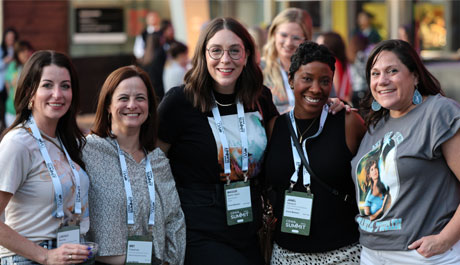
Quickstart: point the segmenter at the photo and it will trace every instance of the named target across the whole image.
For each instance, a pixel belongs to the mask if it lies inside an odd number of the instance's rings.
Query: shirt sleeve
[[[145,49],[145,44],[143,40],[141,35],[136,36],[136,37],[133,49],[133,53],[136,58],[139,59],[143,57]]]
[[[0,176],[0,190],[6,192],[14,194],[19,188],[26,179],[31,163],[30,153],[28,148],[20,141],[12,136],[10,131],[3,139],[0,144],[0,167],[1,171]]]

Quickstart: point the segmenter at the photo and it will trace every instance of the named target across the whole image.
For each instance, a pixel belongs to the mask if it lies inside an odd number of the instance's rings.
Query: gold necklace
[[[234,103],[224,104],[219,102],[215,99],[216,104],[222,107],[228,107],[234,105],[232,104],[236,104]]]
[[[299,128],[296,121],[296,128],[298,132],[299,136],[300,135],[299,139],[299,143],[302,143],[303,137],[309,130],[313,125],[317,119],[319,117],[316,117],[304,131],[305,132],[301,133],[300,132]]]

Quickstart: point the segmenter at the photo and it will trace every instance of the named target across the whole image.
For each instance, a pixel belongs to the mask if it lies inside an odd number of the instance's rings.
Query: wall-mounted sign
[[[124,13],[123,8],[75,8],[75,33],[73,37],[74,43],[123,43],[128,39],[124,30]]]

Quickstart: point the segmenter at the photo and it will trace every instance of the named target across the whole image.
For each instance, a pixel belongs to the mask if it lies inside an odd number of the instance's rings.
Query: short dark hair
[[[79,104],[79,86],[77,74],[69,58],[64,54],[49,50],[42,50],[34,53],[29,59],[24,66],[18,81],[18,84],[15,96],[14,104],[16,112],[16,118],[12,125],[3,133],[5,134],[20,124],[25,124],[29,118],[32,112],[28,109],[28,105],[38,88],[44,67],[52,65],[65,68],[69,71],[72,93],[72,100],[68,111],[60,118],[56,129],[56,133],[60,138],[63,144],[67,150],[72,160],[85,169],[85,165],[81,158],[81,151],[86,141],[83,134],[78,127],[76,120]]]
[[[141,126],[139,140],[142,146],[149,151],[152,151],[155,147],[157,136],[157,127],[158,121],[156,96],[152,85],[147,73],[137,66],[132,65],[123,67],[117,69],[110,74],[105,81],[101,89],[99,96],[94,125],[91,132],[103,138],[108,137],[115,138],[117,137],[111,133],[111,121],[108,110],[112,100],[113,95],[116,89],[121,82],[132,77],[139,77],[143,82],[147,88],[148,104],[148,116],[145,122]]]
[[[171,54],[172,58],[176,58],[179,55],[184,53],[188,51],[188,47],[184,44],[180,42],[176,41],[170,45],[169,53]]]
[[[291,64],[289,70],[289,80],[292,81],[295,74],[301,66],[316,61],[321,62],[327,64],[330,68],[333,73],[335,70],[335,61],[336,61],[334,56],[326,46],[317,44],[316,42],[306,41],[301,44],[291,58]]]
[[[366,78],[368,86],[370,89],[370,72],[379,57],[380,53],[383,51],[389,51],[395,54],[401,62],[407,67],[409,71],[417,76],[418,80],[417,88],[421,95],[434,95],[439,94],[444,95],[439,82],[425,67],[417,53],[411,45],[405,41],[401,40],[386,40],[377,44],[371,52],[368,58],[366,66]],[[369,89],[368,92],[362,101],[362,107],[367,114],[365,117],[365,123],[368,128],[372,125],[375,126],[381,118],[388,118],[389,109],[382,108],[378,111],[373,111],[371,105],[374,99]]]
[[[197,108],[204,112],[210,111],[214,104],[211,93],[214,84],[214,80],[208,72],[206,60],[206,46],[208,42],[215,34],[221,30],[226,29],[231,31],[239,37],[242,41],[248,57],[247,62],[236,82],[235,91],[238,99],[242,101],[244,105],[250,108],[254,108],[262,90],[263,84],[263,79],[262,72],[256,61],[255,45],[251,36],[243,25],[233,18],[214,18],[201,33],[198,41],[192,61],[192,66],[191,70],[187,72],[184,78],[185,82],[185,92],[188,100]]]
[[[30,51],[32,54],[33,48],[29,41],[23,40],[18,40],[14,45],[14,60],[15,60],[17,65],[21,65],[21,63],[19,59],[19,53],[23,52],[24,51]]]

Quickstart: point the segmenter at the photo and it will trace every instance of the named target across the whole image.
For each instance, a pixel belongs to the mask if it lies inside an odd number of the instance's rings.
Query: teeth
[[[127,116],[134,117],[135,116],[139,116],[139,114],[124,114]]]
[[[315,99],[308,97],[304,97],[305,100],[312,103],[316,103],[320,101],[320,99]]]
[[[232,70],[230,69],[218,69],[222,72],[227,73],[232,72]]]
[[[56,107],[64,105],[62,104],[51,104],[51,103],[48,105]]]
[[[390,93],[394,91],[395,90],[392,89],[388,90],[383,90],[378,93],[382,94],[385,94]]]

